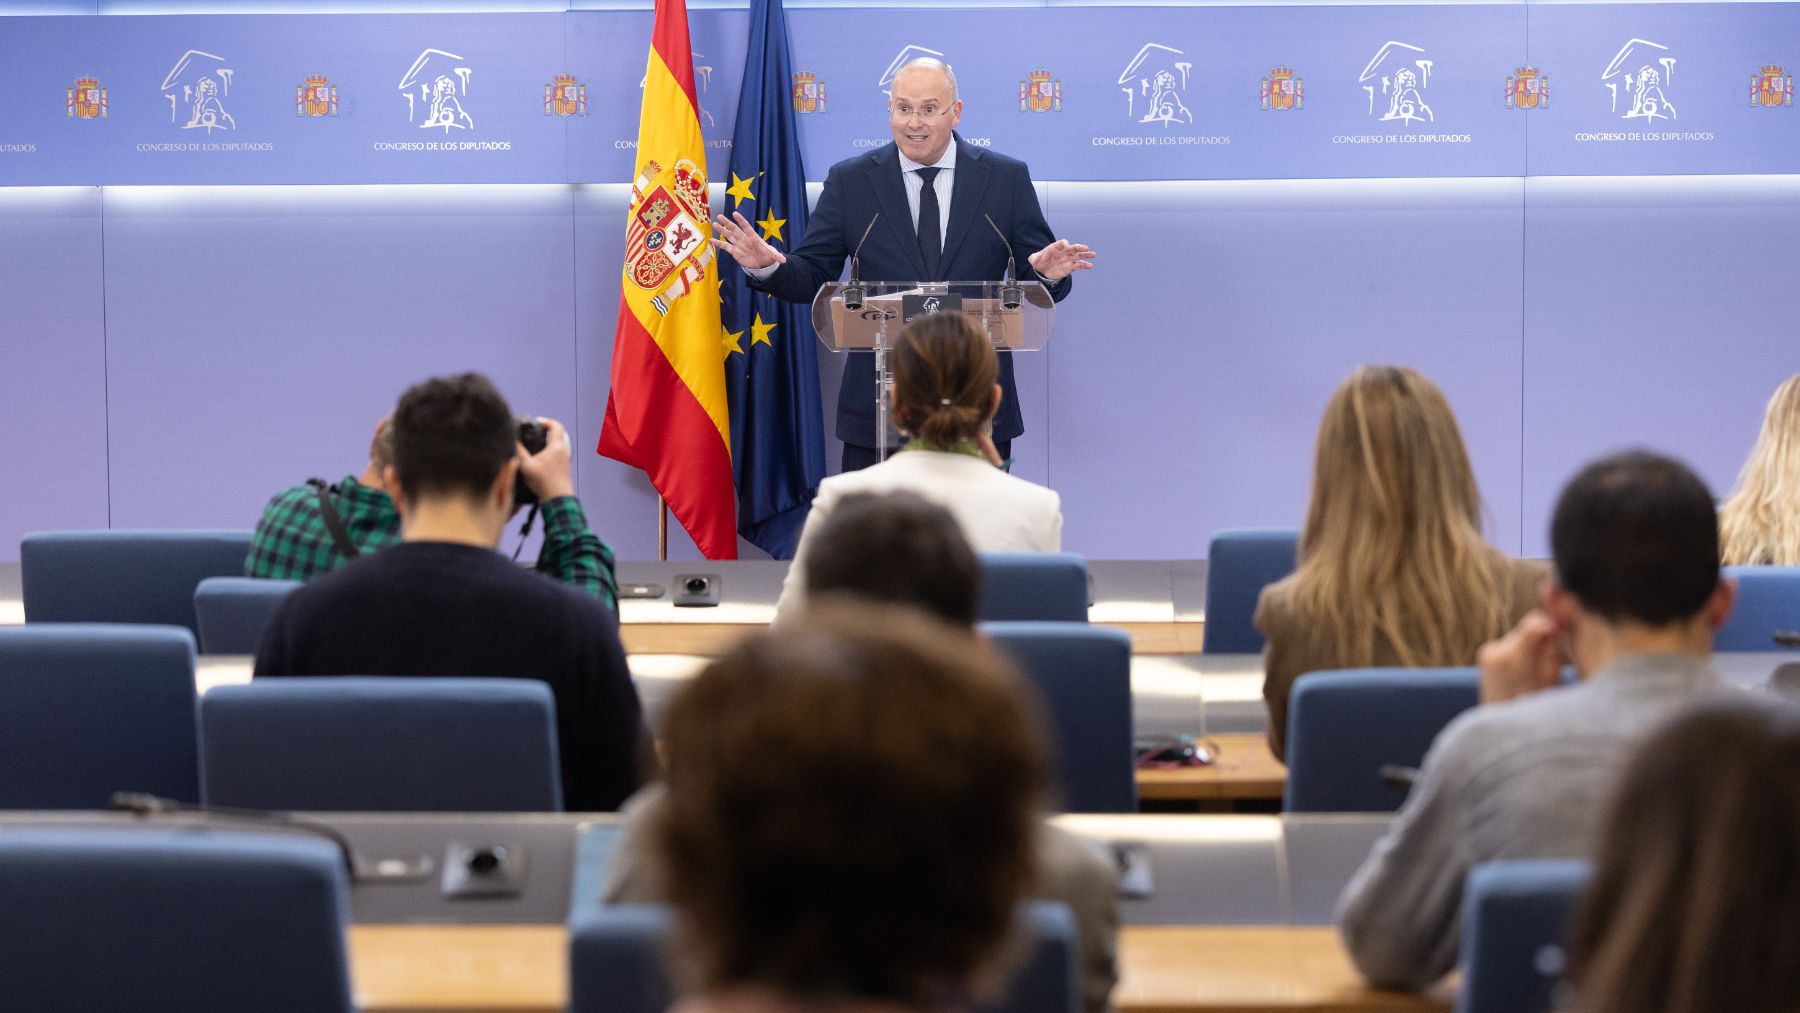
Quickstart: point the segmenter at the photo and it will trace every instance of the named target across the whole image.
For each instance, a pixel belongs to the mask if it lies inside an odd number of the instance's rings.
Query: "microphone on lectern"
[[[846,309],[853,311],[862,310],[865,300],[866,292],[860,281],[860,251],[880,216],[878,211],[870,220],[853,253],[850,262],[850,273],[848,283],[841,293],[843,303]]]
[[[1012,248],[1004,233],[988,214],[984,212],[984,217],[1005,246],[1008,256],[1006,272],[1001,290],[1001,300],[1003,308],[1009,310],[1018,309],[1022,302],[1022,291],[1016,280],[1016,264]]]

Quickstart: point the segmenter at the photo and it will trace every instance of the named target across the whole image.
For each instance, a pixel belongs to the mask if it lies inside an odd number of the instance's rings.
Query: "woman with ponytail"
[[[909,324],[888,356],[893,375],[893,419],[908,442],[885,461],[873,467],[828,478],[821,485],[805,524],[777,609],[782,615],[798,608],[805,595],[803,568],[811,537],[838,502],[848,495],[909,491],[946,507],[976,552],[1059,551],[1061,546],[1060,498],[1054,491],[1006,474],[986,430],[1001,404],[997,356],[987,337],[971,318],[952,311],[922,317]]]

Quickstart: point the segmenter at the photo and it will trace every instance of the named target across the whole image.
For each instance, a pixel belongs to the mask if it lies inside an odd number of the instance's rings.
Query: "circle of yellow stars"
[[[734,211],[744,200],[757,201],[752,188],[755,182],[763,174],[759,173],[745,179],[732,172],[732,182],[725,192],[733,199]],[[766,213],[764,218],[756,221],[764,240],[772,243],[785,241],[781,231],[788,220],[776,218],[771,208]],[[759,343],[773,347],[771,336],[778,324],[763,321],[758,311],[750,328],[752,348]],[[725,357],[733,353],[746,354],[741,340],[746,332],[726,330],[722,342]]]

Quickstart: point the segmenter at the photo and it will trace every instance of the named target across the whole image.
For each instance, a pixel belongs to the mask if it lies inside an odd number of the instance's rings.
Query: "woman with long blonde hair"
[[[1294,575],[1264,589],[1253,622],[1266,638],[1264,695],[1269,714],[1268,739],[1276,757],[1284,756],[1288,700],[1294,682],[1305,673],[1328,669],[1395,665],[1411,667],[1473,664],[1480,645],[1504,632],[1533,606],[1545,568],[1509,558],[1482,536],[1479,493],[1455,417],[1438,387],[1409,367],[1363,366],[1354,371],[1332,395],[1317,437],[1313,486]]]
[[[1800,565],[1800,373],[1785,381],[1770,398],[1759,437],[1740,475],[1737,489],[1720,510],[1722,562],[1728,565]]]

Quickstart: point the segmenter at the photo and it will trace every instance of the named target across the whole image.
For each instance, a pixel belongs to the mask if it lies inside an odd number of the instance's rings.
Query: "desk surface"
[[[1303,926],[1125,927],[1120,938],[1121,979],[1114,1001],[1123,1013],[1221,1013],[1443,1011],[1450,1007],[1447,994],[1426,997],[1370,990],[1359,981],[1332,928]],[[567,936],[562,926],[384,926],[352,926],[349,937],[356,1000],[367,1013],[418,1013],[422,1011],[562,1011],[567,997]]]
[[[1203,800],[1280,799],[1284,793],[1286,766],[1272,756],[1262,734],[1211,735],[1210,739],[1219,749],[1214,764],[1166,769],[1140,769],[1136,776],[1139,798],[1149,800]]]

